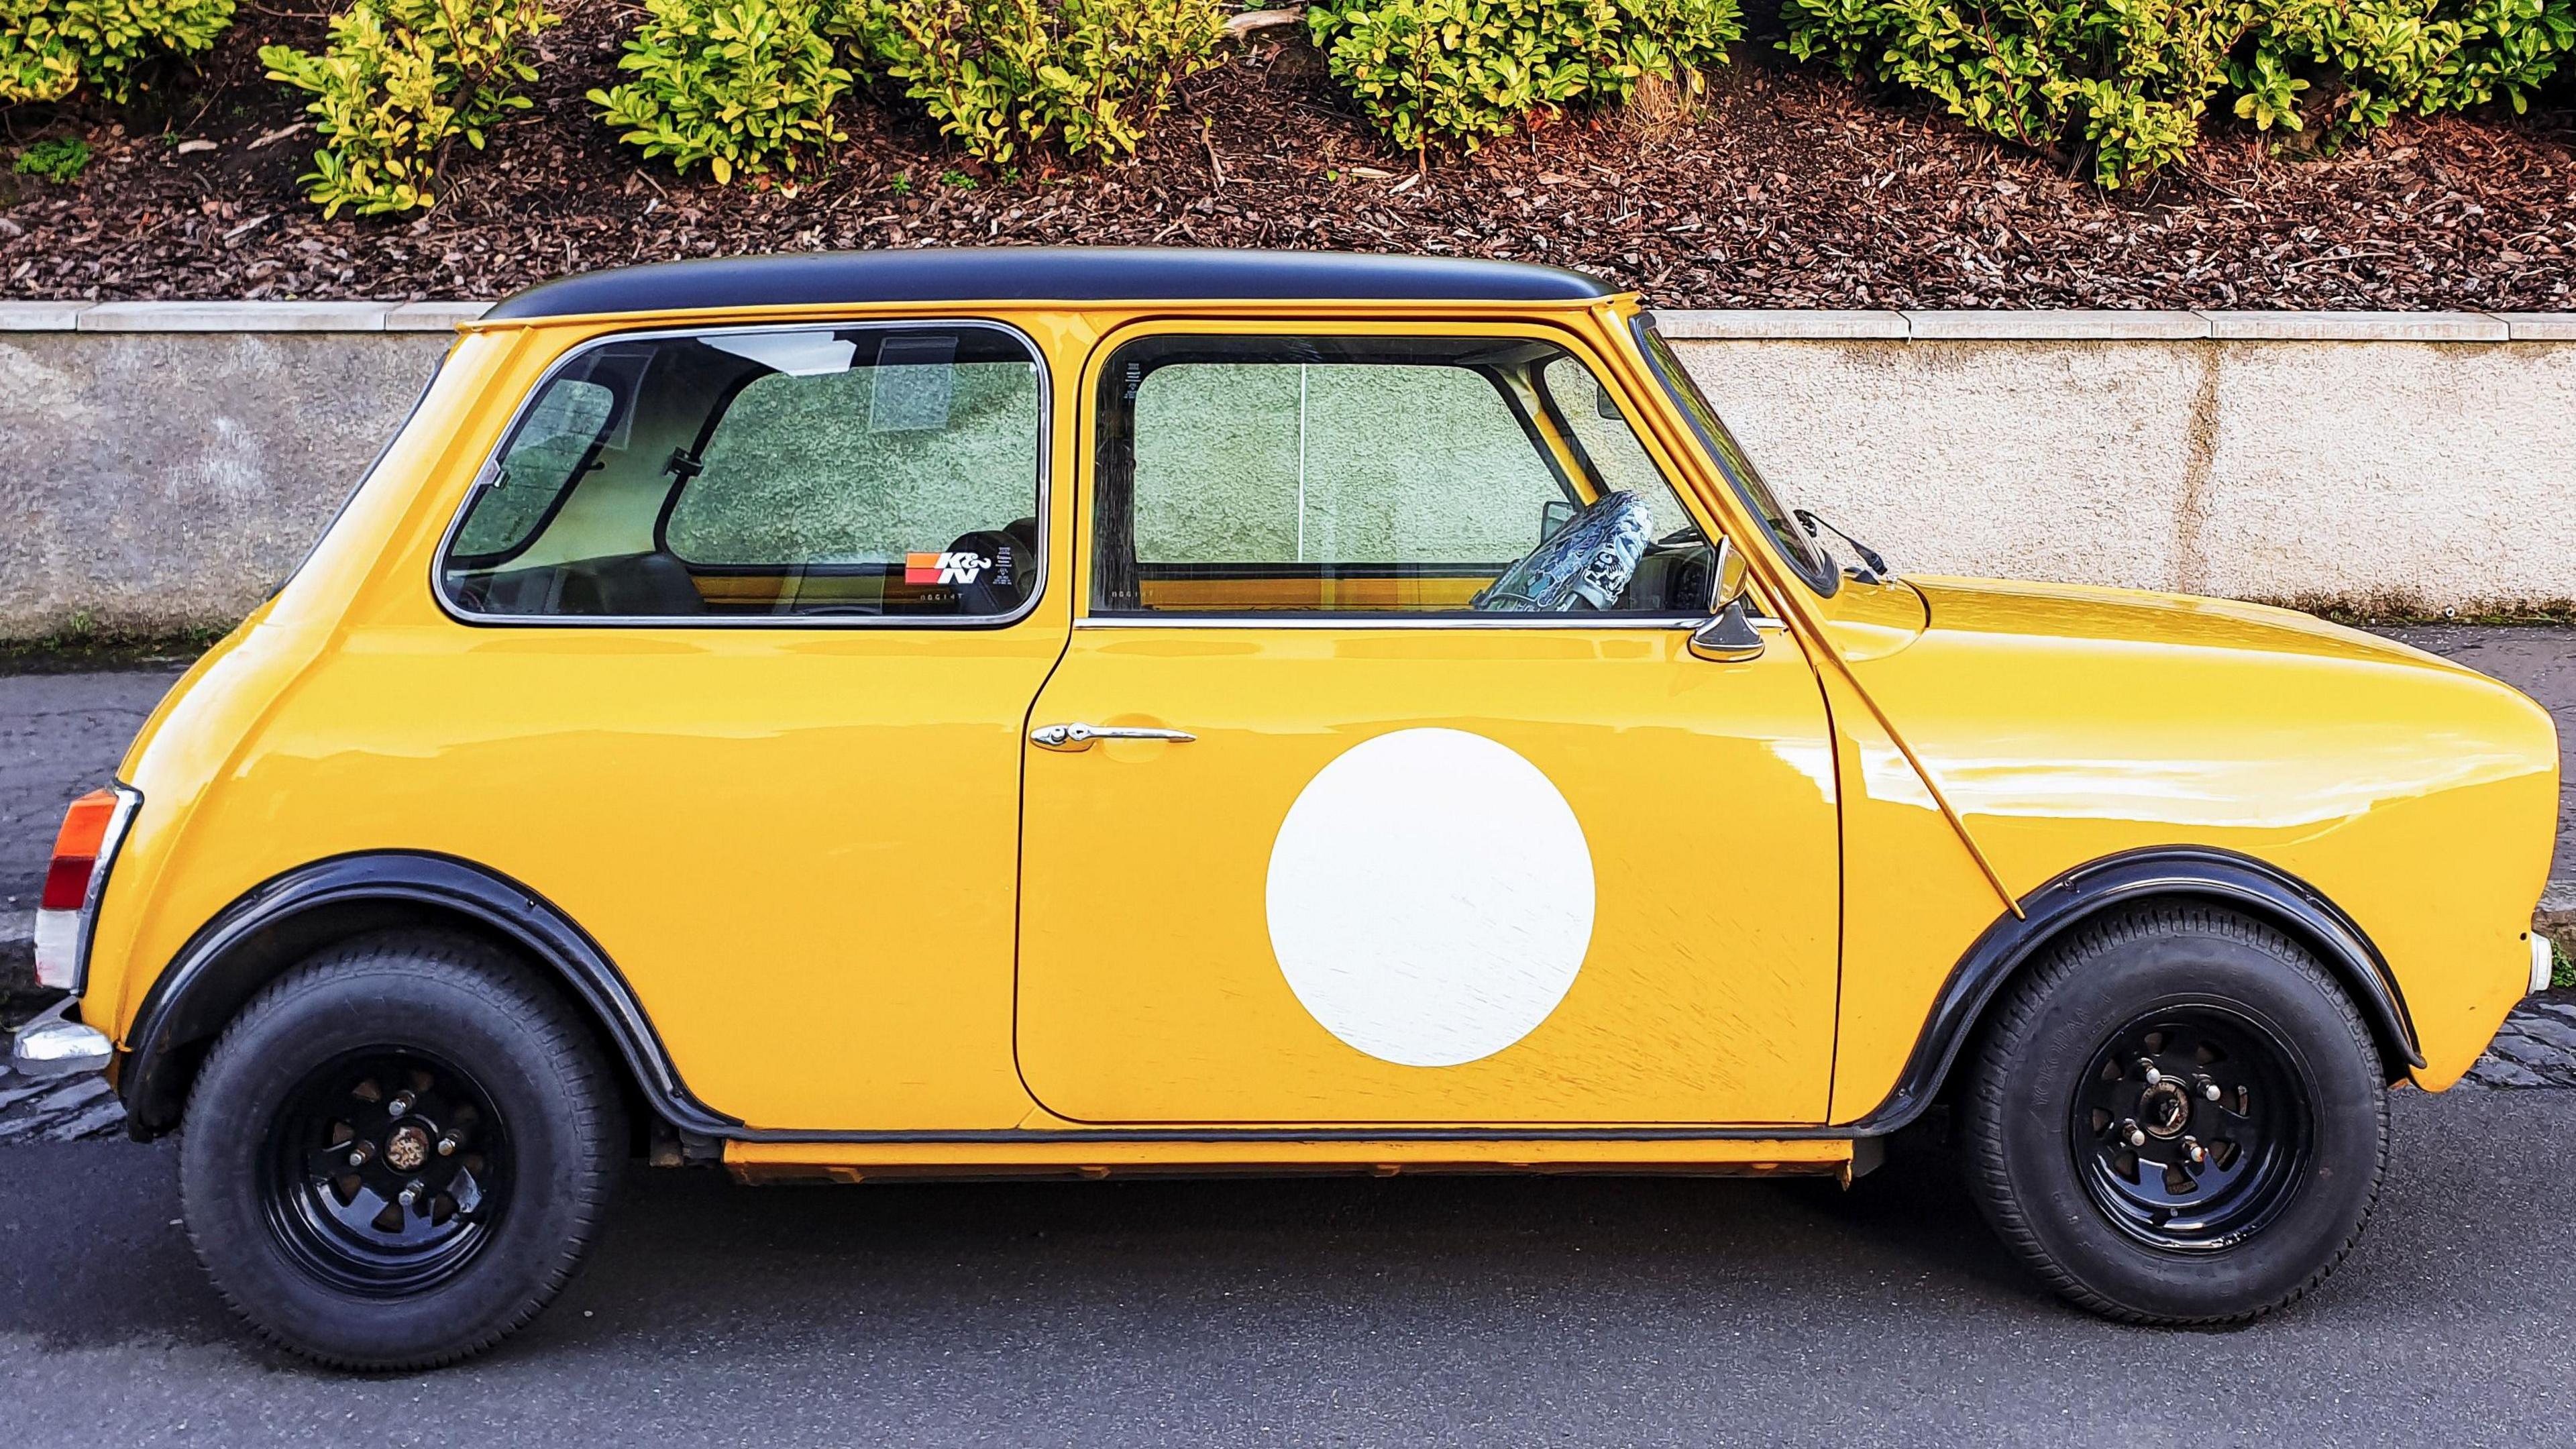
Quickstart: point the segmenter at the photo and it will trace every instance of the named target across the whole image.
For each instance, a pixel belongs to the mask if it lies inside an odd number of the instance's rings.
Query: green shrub
[[[1644,77],[1679,78],[1696,94],[1703,69],[1725,62],[1727,45],[1742,35],[1738,0],[1319,0],[1306,12],[1311,32],[1333,76],[1398,146],[1418,151],[1437,141],[1456,141],[1472,149],[1488,137],[1509,134],[1531,114],[1579,102],[1626,103]]]
[[[13,172],[60,184],[75,180],[86,167],[92,156],[91,149],[84,140],[74,137],[62,137],[31,143],[18,155],[13,164]]]
[[[1787,0],[1790,52],[1923,92],[1970,126],[2040,149],[2088,156],[2095,181],[2113,188],[2171,164],[2198,142],[2209,105],[2233,95],[2232,112],[2291,144],[2327,150],[2402,113],[2455,109],[2504,97],[2518,107],[2576,46],[2576,0],[2002,0]]]
[[[1964,0],[1788,0],[1789,50],[1800,58],[1826,57],[1849,74],[1868,74],[1930,94],[1966,124],[2044,150],[2072,144],[2091,151],[2095,179],[2112,187],[2171,163],[2197,141],[2205,108],[2226,81],[2226,57],[2248,29],[2250,0],[2015,0],[1987,7]]]
[[[2291,133],[2315,149],[2330,149],[2403,113],[2454,110],[2506,98],[2518,111],[2576,46],[2576,0],[2265,0],[2246,52],[2229,66],[2238,114],[2263,130]]]
[[[998,164],[1053,143],[1070,156],[1109,158],[1134,151],[1151,121],[1165,110],[1176,81],[1216,63],[1229,7],[1221,0],[846,0],[837,26],[974,156]]]
[[[315,169],[300,178],[328,217],[347,205],[363,216],[423,211],[436,204],[439,174],[458,139],[480,151],[503,114],[533,104],[518,88],[537,79],[531,47],[537,33],[561,22],[534,0],[357,0],[352,8],[331,18],[329,47],[319,56],[272,44],[258,53],[270,77],[317,97],[307,107],[325,144],[314,155]]]
[[[793,172],[798,149],[847,139],[831,120],[832,107],[853,85],[852,73],[835,65],[833,46],[820,32],[822,0],[648,0],[649,19],[629,42],[618,67],[636,78],[611,89],[588,93],[624,141],[641,146],[647,156],[668,156],[681,173],[703,159],[719,183],[729,182],[737,170],[765,175],[773,161]]]
[[[141,62],[161,54],[204,52],[231,23],[236,0],[0,0],[0,105],[60,100],[85,83],[112,102],[123,103],[137,86],[132,73]]]

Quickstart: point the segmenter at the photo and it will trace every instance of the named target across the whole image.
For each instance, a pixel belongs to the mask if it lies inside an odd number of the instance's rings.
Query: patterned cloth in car
[[[1481,611],[1556,612],[1572,607],[1577,599],[1595,609],[1610,610],[1633,577],[1652,535],[1652,520],[1647,504],[1634,493],[1616,490],[1604,494],[1474,599],[1473,607]]]

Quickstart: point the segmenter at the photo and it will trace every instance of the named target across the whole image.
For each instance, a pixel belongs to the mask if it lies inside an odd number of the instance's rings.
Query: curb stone
[[[2550,343],[2576,340],[2576,313],[2240,311],[2117,311],[2062,309],[1893,310],[1889,309],[1657,309],[1653,315],[1667,336],[1677,339],[1804,340],[2167,341],[2180,340],[2459,343]],[[492,303],[480,301],[36,301],[0,303],[0,332],[440,332],[478,319]]]

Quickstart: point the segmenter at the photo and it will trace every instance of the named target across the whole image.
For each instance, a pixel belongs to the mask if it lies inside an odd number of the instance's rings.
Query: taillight
[[[56,841],[39,902],[35,931],[35,973],[40,986],[78,991],[84,983],[90,937],[98,903],[115,856],[141,797],[133,788],[119,785],[87,793],[70,804]]]

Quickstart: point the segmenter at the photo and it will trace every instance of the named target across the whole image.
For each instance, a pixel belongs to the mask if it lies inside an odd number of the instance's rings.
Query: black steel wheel
[[[219,1037],[192,1089],[181,1138],[181,1193],[191,1240],[225,1300],[267,1339],[333,1367],[409,1370],[442,1365],[486,1349],[533,1317],[564,1286],[593,1241],[628,1148],[620,1093],[584,1023],[545,980],[508,953],[471,937],[410,931],[364,935],[323,951],[261,991]]]
[[[2096,1055],[2070,1113],[2070,1143],[2094,1202],[2113,1223],[2154,1247],[2185,1251],[2222,1250],[2260,1231],[2276,1217],[2298,1183],[2309,1152],[2313,1109],[2293,1052],[2264,1024],[2217,1002],[2168,1007],[2123,1025]]]
[[[267,1207],[280,1242],[309,1273],[360,1296],[396,1297],[434,1286],[469,1265],[508,1210],[514,1173],[507,1124],[472,1076],[433,1054],[396,1047],[354,1052],[319,1067],[290,1092],[268,1134],[272,1148]]]
[[[2177,904],[2142,908],[2077,927],[2009,988],[1992,1013],[1957,1106],[1970,1188],[2006,1245],[2057,1292],[2084,1308],[2136,1323],[2193,1324],[2239,1321],[2283,1306],[2321,1283],[2356,1242],[2375,1202],[2386,1154],[2386,1079],[2375,1042],[2348,995],[2311,953],[2269,926],[2222,909]]]

